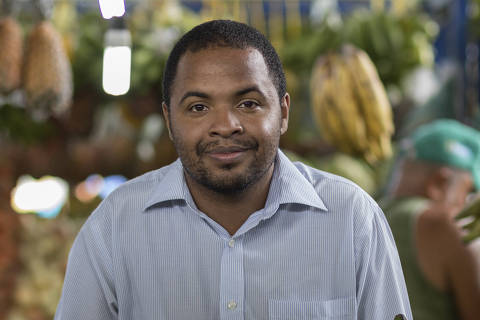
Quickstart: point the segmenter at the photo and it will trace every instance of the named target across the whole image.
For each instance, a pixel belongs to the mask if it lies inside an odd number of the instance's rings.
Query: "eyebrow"
[[[259,94],[264,98],[265,98],[265,96],[261,90],[256,86],[251,86],[253,87],[250,87],[240,90],[235,93],[235,96],[241,96],[251,92],[255,92]]]
[[[264,98],[265,98],[265,96],[261,90],[256,86],[252,86],[237,91],[235,94],[236,98],[251,92],[255,92],[259,94]],[[182,102],[189,97],[198,97],[208,99],[211,97],[206,93],[199,91],[187,91],[182,97],[180,101],[180,103]]]
[[[207,94],[202,92],[196,91],[189,91],[184,94],[180,101],[180,103],[182,102],[189,97],[196,97],[205,98],[207,99],[211,97]]]

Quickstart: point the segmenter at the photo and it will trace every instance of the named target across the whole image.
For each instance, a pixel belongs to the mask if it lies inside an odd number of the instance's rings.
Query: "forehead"
[[[218,47],[199,50],[196,52],[187,51],[181,58],[178,65],[175,79],[172,86],[172,97],[186,90],[195,90],[212,91],[234,89],[233,87],[251,86],[255,85],[264,90],[268,91],[275,88],[269,76],[268,68],[262,55],[259,51],[253,48],[241,49]]]

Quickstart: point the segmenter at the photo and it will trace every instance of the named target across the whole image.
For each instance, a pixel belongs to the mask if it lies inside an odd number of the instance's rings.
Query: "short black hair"
[[[286,83],[285,76],[279,56],[267,38],[260,32],[254,28],[239,22],[228,20],[213,20],[201,24],[195,27],[181,37],[173,48],[169,56],[165,66],[163,78],[163,101],[170,109],[171,88],[175,78],[179,61],[184,54],[188,51],[195,52],[205,49],[217,47],[223,47],[241,49],[253,48],[258,50],[262,55],[264,59],[271,79],[277,91],[280,102],[286,92]]]

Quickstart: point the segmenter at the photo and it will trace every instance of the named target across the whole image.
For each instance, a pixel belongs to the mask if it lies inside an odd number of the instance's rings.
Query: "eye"
[[[203,112],[207,110],[208,109],[207,106],[206,106],[202,104],[196,104],[192,105],[189,109],[190,111],[195,112]]]
[[[259,105],[257,102],[249,100],[246,101],[244,101],[238,106],[241,108],[250,109],[254,109],[260,106]]]

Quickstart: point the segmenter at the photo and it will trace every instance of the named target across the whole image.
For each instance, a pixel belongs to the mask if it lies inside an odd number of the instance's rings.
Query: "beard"
[[[181,139],[174,137],[174,144],[185,171],[194,181],[208,189],[217,193],[227,195],[233,195],[244,192],[249,186],[253,185],[261,179],[269,171],[275,160],[279,143],[279,133],[277,137],[270,137],[261,149],[257,140],[252,138],[248,139],[235,139],[221,140],[210,142],[199,142],[196,146],[194,151],[189,151]],[[204,160],[207,152],[222,144],[240,146],[254,153],[253,160],[245,166],[244,170],[236,173],[234,171],[239,164],[226,164],[220,167],[213,169],[209,169]]]

